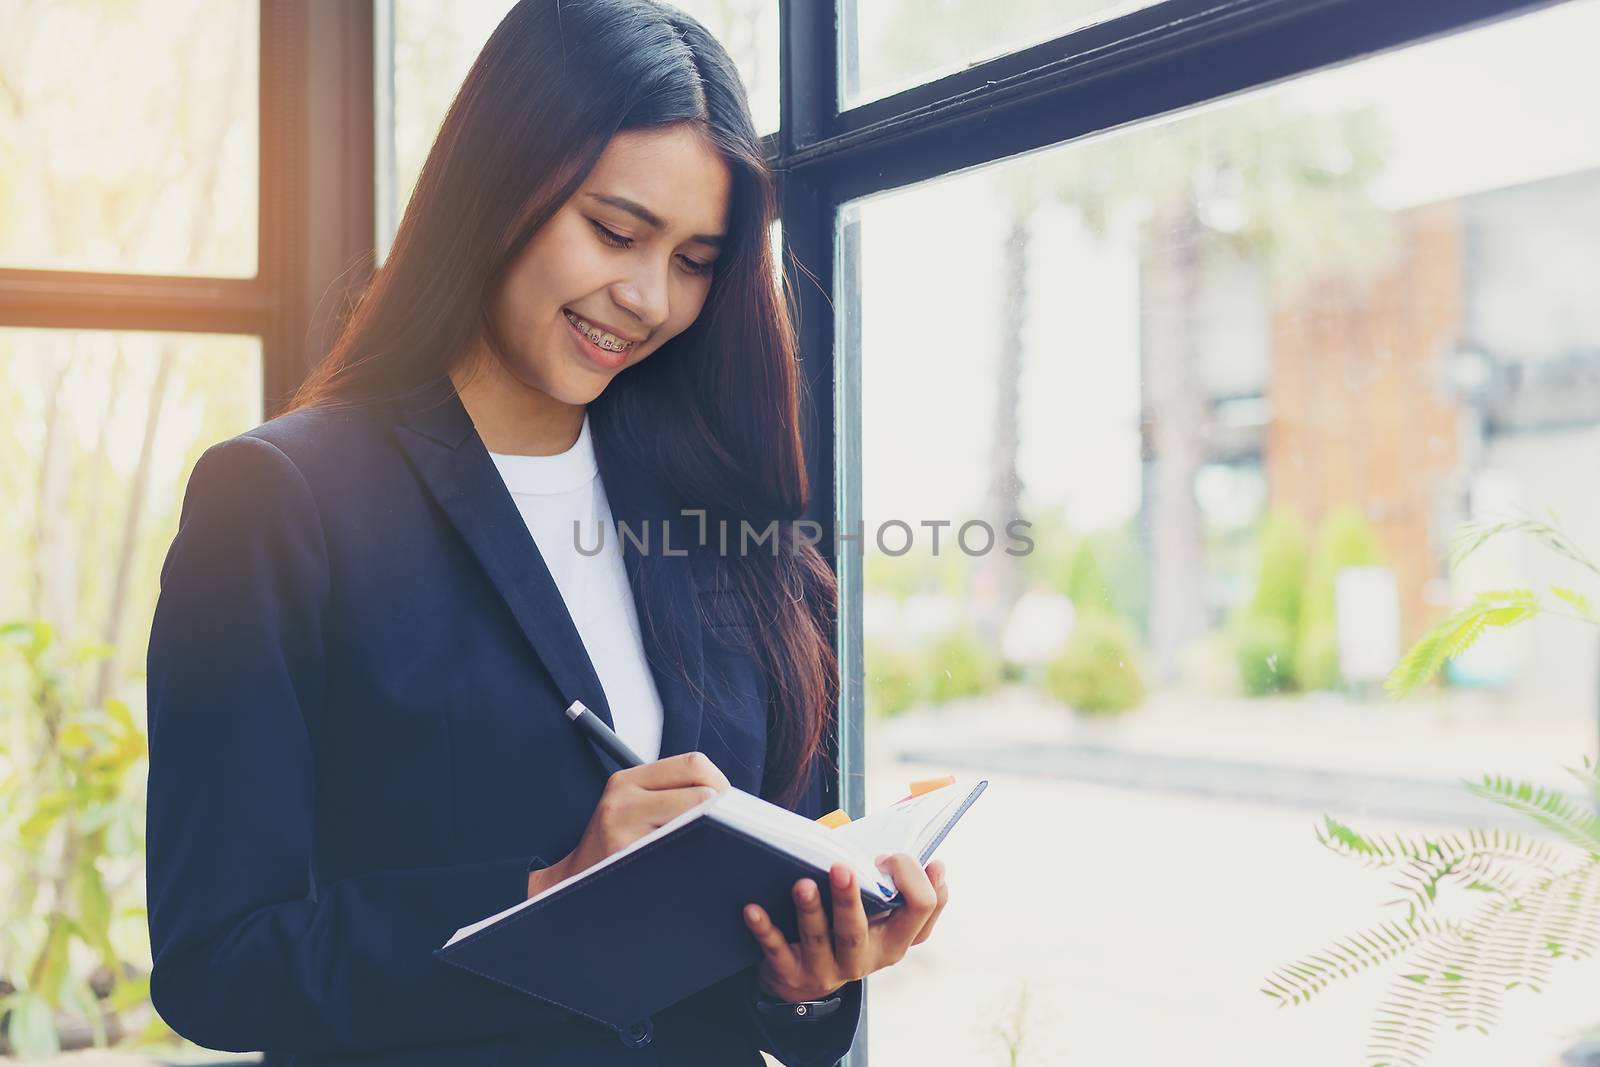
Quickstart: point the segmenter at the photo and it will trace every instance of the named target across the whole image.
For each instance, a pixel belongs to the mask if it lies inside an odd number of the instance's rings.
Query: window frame
[[[370,0],[259,0],[258,263],[254,278],[229,278],[60,270],[0,268],[0,327],[219,333],[260,337],[262,346],[262,396],[265,418],[277,414],[324,349],[345,294],[358,291],[370,277],[373,239],[372,10]]]
[[[841,589],[835,635],[841,673],[837,732],[828,739],[839,773],[827,786],[827,803],[860,818],[865,807],[861,552],[839,554],[835,538],[860,550],[861,495],[859,338],[843,334],[860,323],[859,288],[851,274],[858,233],[839,209],[853,200],[1125,126],[1358,59],[1557,5],[1563,0],[1255,0],[1164,0],[845,110],[839,110],[840,56],[855,62],[841,25],[838,0],[780,0],[780,130],[764,139],[767,158],[778,179],[787,289],[797,318],[803,374],[802,426],[813,493],[805,516],[822,529],[819,549],[833,565]],[[847,1067],[865,1067],[868,1016],[864,992],[862,1019]]]

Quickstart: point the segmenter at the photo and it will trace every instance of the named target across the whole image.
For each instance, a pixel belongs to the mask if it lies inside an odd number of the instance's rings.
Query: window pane
[[[1550,586],[1600,594],[1596,575],[1530,536],[1497,537],[1453,569],[1449,536],[1466,520],[1551,511],[1590,559],[1600,558],[1600,516],[1592,481],[1600,452],[1600,80],[1588,46],[1600,36],[1600,4],[1584,1],[1352,65],[1166,120],[845,206],[840,344],[860,375],[861,409],[840,452],[860,447],[867,811],[897,800],[911,781],[948,773],[988,776],[992,786],[943,847],[954,895],[932,939],[870,982],[872,1065],[938,1063],[1064,1062],[1125,1065],[1188,1062],[1363,1064],[1370,1022],[1398,972],[1386,965],[1286,1011],[1259,991],[1272,971],[1406,912],[1389,906],[1394,875],[1333,856],[1312,834],[1326,812],[1367,833],[1423,833],[1499,824],[1540,838],[1539,826],[1466,791],[1459,780],[1497,772],[1581,794],[1563,769],[1595,755],[1600,634],[1592,623],[1547,616],[1489,633],[1448,667],[1442,684],[1393,700],[1380,687],[1402,650],[1480,591],[1527,587],[1569,616]],[[1560,959],[1540,996],[1510,990],[1489,1037],[1443,1025],[1431,1038],[1439,1064],[1551,1063],[1595,1017],[1595,966]],[[1486,897],[1449,884],[1446,903],[1467,910]]]
[[[253,426],[261,420],[261,343],[255,337],[0,328],[0,476],[7,505],[0,522],[0,619],[43,618],[72,641],[110,640],[117,645],[119,675],[141,668],[160,562],[173,535],[189,470],[205,447]]]
[[[448,5],[429,0],[394,0],[393,61],[392,173],[380,175],[380,253],[386,254],[399,219],[451,100],[484,43],[512,4],[511,0],[453,0]],[[778,9],[770,0],[680,0],[675,5],[703,23],[731,54],[748,92],[757,129],[764,134],[778,129]],[[384,195],[384,182],[392,183],[393,196]],[[386,122],[380,110],[379,124]]]
[[[8,963],[42,958],[50,909],[60,906],[61,856],[80,835],[93,836],[94,884],[104,884],[109,944],[119,960],[143,975],[151,966],[143,877],[144,762],[116,730],[103,727],[120,699],[137,731],[145,733],[145,658],[161,567],[174,537],[189,473],[204,449],[261,421],[261,343],[256,337],[0,328],[0,556],[0,782],[7,786],[0,825],[0,912]],[[70,977],[91,981],[100,959],[76,942],[70,954]],[[52,797],[70,788],[72,819],[51,820]],[[80,920],[95,913],[78,888],[69,909]],[[27,653],[21,634],[49,635],[41,651]],[[130,1000],[122,1019],[143,1020],[150,1008]]]
[[[250,277],[257,269],[258,135],[258,18],[255,0],[129,0],[111,5],[7,0],[0,54],[0,242],[0,267]]]
[[[1154,4],[1159,0],[1051,0],[996,4],[975,0],[840,0],[840,108],[848,109],[1083,27]]]

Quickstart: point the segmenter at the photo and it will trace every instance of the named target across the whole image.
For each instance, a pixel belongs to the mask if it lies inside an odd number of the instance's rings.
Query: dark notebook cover
[[[615,1028],[626,1027],[762,959],[762,952],[741,916],[746,903],[759,903],[791,942],[798,942],[797,916],[790,889],[800,877],[817,879],[825,912],[832,916],[828,872],[709,816],[702,816],[434,953],[440,959]],[[924,865],[943,836],[976,797],[981,786],[950,817],[919,858]],[[899,896],[886,902],[863,892],[867,917],[902,906]]]

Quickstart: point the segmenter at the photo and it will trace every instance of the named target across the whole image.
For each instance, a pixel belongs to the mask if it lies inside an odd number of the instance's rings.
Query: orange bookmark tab
[[[831,812],[815,820],[817,822],[829,828],[835,828],[850,823],[851,819],[844,810],[836,808]]]
[[[923,779],[911,782],[909,786],[910,792],[895,803],[902,803],[917,796],[954,783],[956,779],[954,775],[947,775],[935,778]]]

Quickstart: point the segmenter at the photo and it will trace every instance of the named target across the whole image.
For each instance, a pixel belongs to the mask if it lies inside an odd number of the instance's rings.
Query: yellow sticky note
[[[946,775],[941,777],[918,780],[910,783],[910,796],[914,797],[922,794],[955,783],[955,775]]]
[[[843,809],[834,809],[833,811],[819,818],[815,821],[829,828],[834,828],[850,823],[851,819]]]

